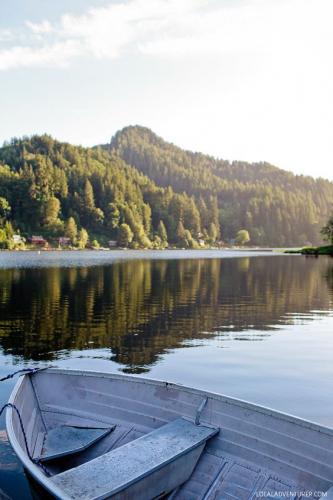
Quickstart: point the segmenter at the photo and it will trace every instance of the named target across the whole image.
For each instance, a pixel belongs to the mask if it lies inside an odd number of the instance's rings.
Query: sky
[[[15,136],[49,133],[57,139],[88,146],[108,142],[113,134],[123,126],[139,124],[146,126],[165,139],[187,149],[198,151],[229,160],[266,161],[296,173],[333,179],[333,0],[9,0],[0,0],[0,143]]]

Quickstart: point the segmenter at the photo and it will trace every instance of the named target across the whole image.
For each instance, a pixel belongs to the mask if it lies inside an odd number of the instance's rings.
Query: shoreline
[[[128,260],[154,261],[163,260],[230,259],[249,259],[259,257],[287,257],[282,251],[273,251],[253,250],[249,251],[236,249],[184,250],[179,249],[175,250],[167,249],[169,250],[129,250],[125,251],[121,250],[103,251],[99,250],[95,251],[88,250],[72,251],[8,251],[5,253],[0,253],[0,269],[18,268],[35,267],[33,268],[50,267],[79,267],[102,266]]]
[[[78,253],[87,252],[153,252],[176,251],[187,251],[191,252],[204,251],[227,251],[250,252],[288,252],[288,249],[284,248],[264,247],[239,247],[235,246],[233,247],[216,247],[194,248],[179,248],[173,247],[163,248],[135,248],[137,249],[119,247],[109,248],[104,247],[96,248],[85,248],[81,249],[77,248],[37,248],[39,247],[32,248],[0,249],[0,252],[12,253],[47,252],[80,252]],[[296,253],[296,251],[290,250],[290,253]]]
[[[305,247],[300,249],[294,250],[293,249],[287,250],[286,249],[284,253],[289,254],[299,254],[309,256],[317,256],[324,255],[333,256],[333,245],[325,245],[327,246],[309,247]]]

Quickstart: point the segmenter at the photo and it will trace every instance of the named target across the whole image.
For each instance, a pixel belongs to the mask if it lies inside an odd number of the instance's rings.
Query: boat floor
[[[261,467],[219,450],[214,449],[214,436],[206,447],[190,479],[170,496],[173,500],[197,500],[201,499],[210,500],[250,500],[258,497],[258,491],[264,498],[279,498],[300,499],[301,497],[296,493],[303,489],[283,477],[279,477],[268,469]],[[84,450],[73,454],[51,460],[46,463],[47,468],[52,476],[83,464],[140,437],[146,433],[132,426],[117,423],[113,431]],[[91,427],[93,422],[87,420],[85,425]],[[100,429],[101,425],[99,421],[95,426]],[[41,450],[35,449],[35,457]],[[105,424],[105,428],[109,428],[111,424]],[[83,426],[82,418],[78,425]],[[69,425],[74,425],[73,418]]]

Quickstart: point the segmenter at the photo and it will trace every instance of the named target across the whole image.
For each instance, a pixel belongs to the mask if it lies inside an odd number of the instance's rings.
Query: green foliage
[[[293,253],[298,254],[300,253],[304,255],[332,255],[333,257],[333,245],[327,245],[329,246],[311,247],[305,247],[300,250],[293,250],[287,251],[284,253]]]
[[[163,221],[161,220],[160,219],[157,229],[157,234],[155,237],[155,242],[157,241],[157,244],[155,243],[155,245],[157,248],[162,247],[160,248],[164,248],[168,246],[168,237],[166,228]],[[159,239],[157,240],[156,239],[157,237]]]
[[[183,246],[186,244],[185,241],[185,229],[183,224],[181,220],[179,220],[177,227],[176,233],[177,241],[178,246],[182,247]]]
[[[11,210],[11,208],[6,198],[2,197],[0,197],[0,221],[4,221],[5,220],[9,217]]]
[[[64,224],[59,218],[59,214],[61,206],[59,199],[55,197],[51,197],[43,203],[42,210],[41,224],[45,232],[46,231],[52,235],[59,235],[63,233],[64,228]]]
[[[215,243],[218,237],[218,230],[216,226],[212,221],[209,225],[208,232],[208,241],[213,244]]]
[[[329,255],[333,256],[333,245],[330,245],[326,246],[322,246],[317,248],[318,254],[319,255]]]
[[[82,249],[86,248],[89,238],[88,232],[83,228],[81,228],[78,233],[77,242],[78,248]]]
[[[65,225],[65,236],[69,238],[70,238],[72,244],[74,245],[76,242],[76,240],[78,232],[77,226],[74,218],[73,217],[69,217]]]
[[[85,183],[84,192],[83,203],[84,201],[84,207],[88,210],[92,210],[95,208],[94,197],[93,189],[92,185],[88,179],[87,179]]]
[[[125,247],[125,248],[129,246],[133,239],[134,235],[131,229],[128,224],[124,223],[120,225],[118,232],[118,236],[117,241],[119,246],[121,247]]]
[[[333,214],[329,219],[327,223],[321,230],[321,234],[323,235],[324,239],[328,241],[332,244],[333,244]]]
[[[13,238],[14,232],[11,223],[7,221],[2,229],[1,227],[0,230],[0,249],[13,249],[15,245],[14,244]]]
[[[91,247],[94,249],[98,249],[100,248],[100,244],[99,244],[98,240],[94,239],[91,244]]]
[[[251,235],[251,242],[256,245],[293,246],[305,244],[319,244],[319,231],[328,218],[333,196],[333,184],[325,180],[293,175],[265,163],[252,164],[219,160],[197,153],[190,153],[165,142],[147,129],[140,127],[127,127],[115,135],[110,147],[85,148],[59,142],[46,135],[13,140],[0,150],[0,228],[8,221],[23,235],[40,234],[45,237],[69,235],[73,244],[82,245],[78,232],[83,227],[100,242],[118,239],[124,224],[128,226],[133,236],[126,244],[134,248],[164,248],[170,244],[188,248],[196,247],[199,238],[212,245],[222,238],[228,243],[241,228],[246,227]]]
[[[194,241],[190,231],[187,229],[185,230],[184,231],[183,244],[185,248],[194,248]]]
[[[46,237],[68,235],[74,244],[76,236],[68,228],[68,219],[72,216],[78,229],[83,227],[100,241],[106,241],[117,238],[119,228],[123,224],[128,224],[133,234],[131,246],[137,248],[149,248],[158,244],[164,248],[167,244],[164,234],[160,243],[154,239],[158,232],[159,221],[163,220],[165,228],[171,242],[176,242],[176,228],[180,215],[184,216],[189,229],[197,231],[199,224],[198,210],[193,199],[185,193],[174,193],[172,189],[160,187],[136,169],[128,165],[118,156],[100,148],[84,148],[58,142],[45,135],[12,140],[10,144],[0,150],[0,197],[5,198],[12,209],[8,216],[14,223],[16,228],[27,235],[40,234]]]
[[[235,240],[236,244],[241,245],[243,245],[249,242],[250,240],[250,236],[248,231],[244,229],[242,229],[237,232]]]
[[[164,141],[148,129],[136,126],[127,127],[116,134],[111,143],[112,150],[125,161],[131,164],[161,187],[171,187],[174,193],[172,213],[174,223],[167,227],[170,241],[173,241],[179,218],[195,239],[199,223],[201,232],[211,243],[210,224],[214,224],[218,232],[217,239],[221,238],[221,227],[223,227],[223,241],[232,240],[239,229],[246,227],[251,235],[251,242],[256,245],[288,246],[301,245],[308,241],[314,244],[320,243],[319,230],[328,218],[333,197],[333,184],[327,180],[295,175],[277,168],[267,163],[232,162],[216,159],[206,155],[188,152]],[[190,200],[186,200],[186,207],[175,196],[181,196],[185,192],[191,197],[200,217],[195,212]],[[161,212],[160,217],[167,223]]]

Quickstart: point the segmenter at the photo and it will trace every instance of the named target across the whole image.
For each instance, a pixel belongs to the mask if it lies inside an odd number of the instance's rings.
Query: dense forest
[[[256,245],[292,245],[315,244],[321,242],[320,229],[329,217],[333,199],[333,183],[322,179],[294,175],[265,163],[253,164],[220,160],[202,154],[185,151],[164,141],[148,129],[137,126],[124,128],[116,134],[110,144],[88,148],[58,142],[48,135],[12,139],[0,149],[0,247],[12,247],[14,232],[27,238],[33,234],[41,235],[50,241],[64,236],[71,245],[84,248],[88,243],[93,246],[106,245],[109,240],[117,241],[119,246],[137,248],[164,248],[169,245],[192,248],[225,242],[250,243]]]
[[[136,126],[126,128],[116,134],[112,140],[110,150],[143,173],[162,187],[170,186],[178,193],[184,192],[193,197],[203,223],[207,207],[212,204],[218,212],[218,228],[224,240],[234,239],[237,231],[244,228],[249,231],[252,244],[265,245],[300,245],[320,242],[320,229],[327,220],[332,210],[333,198],[333,183],[323,179],[315,179],[311,177],[295,175],[266,163],[250,163],[235,161],[231,162],[217,159],[203,154],[186,151],[164,141],[146,128]]]

